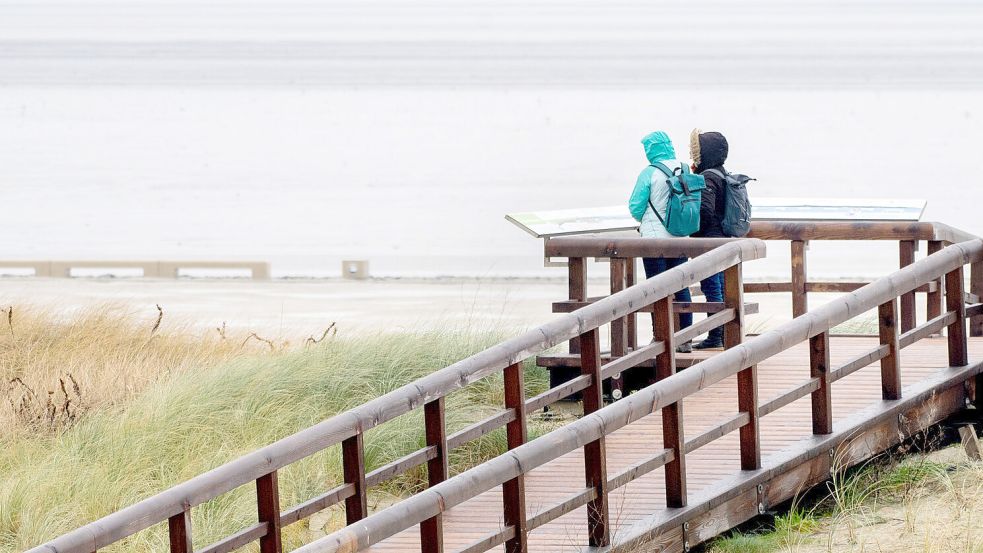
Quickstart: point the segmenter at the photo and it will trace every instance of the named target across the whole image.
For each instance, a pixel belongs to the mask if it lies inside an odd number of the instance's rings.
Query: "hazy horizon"
[[[7,258],[64,257],[247,257],[271,260],[275,275],[337,275],[341,258],[369,258],[376,275],[556,275],[541,265],[541,245],[503,220],[506,212],[622,204],[644,162],[638,138],[655,127],[669,130],[683,156],[691,127],[722,130],[732,142],[729,167],[759,177],[752,195],[902,197],[929,200],[926,216],[983,235],[983,223],[965,213],[963,204],[983,202],[983,188],[973,182],[983,130],[979,122],[983,80],[983,6],[969,2],[646,3],[492,2],[192,2],[62,0],[58,2],[0,2],[0,171],[5,209],[0,220]],[[883,270],[859,249],[847,263],[859,275]]]

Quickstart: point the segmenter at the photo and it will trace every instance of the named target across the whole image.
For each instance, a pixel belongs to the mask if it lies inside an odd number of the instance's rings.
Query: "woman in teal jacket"
[[[650,164],[639,175],[629,201],[629,209],[633,217],[640,223],[639,230],[642,237],[673,238],[661,221],[666,219],[666,206],[670,193],[665,174],[654,165],[659,162],[671,171],[681,166],[682,162],[678,161],[671,141],[664,131],[657,131],[644,136],[641,141]],[[647,279],[688,261],[686,257],[672,258],[657,257],[643,259],[643,264]],[[691,302],[690,290],[686,288],[675,293],[675,302]],[[692,313],[680,313],[680,328],[686,328],[692,324]],[[677,351],[687,353],[692,350],[689,342],[678,346]],[[653,211],[653,207],[659,210],[658,217]],[[653,313],[653,333],[655,328],[655,318]]]

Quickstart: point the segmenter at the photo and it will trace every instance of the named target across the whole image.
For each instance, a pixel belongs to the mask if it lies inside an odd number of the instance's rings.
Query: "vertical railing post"
[[[193,553],[191,519],[190,510],[185,510],[173,516],[168,519],[170,550],[171,553]]]
[[[256,479],[258,516],[258,522],[267,524],[267,533],[259,541],[260,553],[282,553],[282,548],[279,494],[277,472],[275,471]]]
[[[903,333],[913,329],[916,325],[916,303],[915,292],[911,291],[900,296],[900,332]],[[914,263],[918,242],[911,240],[903,240],[899,242],[899,252],[900,268],[906,267]]]
[[[811,394],[813,433],[823,435],[832,433],[833,429],[830,374],[829,331],[810,337],[810,377],[819,379],[819,388]]]
[[[610,324],[611,340],[611,359],[624,356],[626,352],[628,339],[627,330],[627,317],[613,319]],[[610,258],[610,291],[612,295],[625,289],[627,272],[626,259],[622,258]],[[623,378],[621,373],[611,376],[611,397],[616,400],[623,395]]]
[[[446,429],[445,422],[445,403],[444,396],[424,404],[424,415],[426,442],[427,446],[436,448],[436,456],[427,462],[428,476],[428,486],[432,487],[446,480],[449,473]],[[421,550],[425,553],[442,553],[444,548],[443,543],[442,512],[420,523],[421,541]]]
[[[886,400],[896,400],[901,398],[901,384],[900,363],[898,307],[899,300],[895,298],[879,306],[879,330],[880,344],[888,346],[889,350],[887,355],[881,361],[882,398]]]
[[[749,415],[749,422],[740,428],[740,442],[741,464],[743,470],[757,470],[761,464],[758,400],[757,366],[753,365],[738,372],[737,377],[738,399],[738,410]],[[734,318],[724,325],[724,348],[728,349],[740,345],[743,341],[745,331],[742,268],[740,263],[726,269],[724,273],[724,306],[734,310]]]
[[[685,507],[687,503],[685,449],[685,439],[683,425],[683,401],[681,400],[663,408],[661,413],[663,434],[663,447],[673,451],[673,460],[665,465],[665,481],[667,506],[674,508]],[[657,301],[653,304],[654,312],[654,340],[663,342],[666,349],[656,357],[655,374],[656,380],[661,380],[669,377],[676,373],[674,331],[674,319],[672,295]]]
[[[528,549],[527,536],[527,524],[525,502],[524,475],[521,474],[503,484],[504,524],[515,528],[515,536],[505,543],[505,553],[526,553]],[[506,425],[507,444],[509,451],[518,447],[527,442],[527,433],[523,373],[521,363],[516,363],[506,368],[504,374],[505,396],[505,408],[515,411],[515,419]]]
[[[345,483],[354,485],[355,494],[345,499],[346,524],[350,525],[368,516],[367,507],[367,494],[365,478],[365,469],[363,435],[360,431],[351,437],[342,441],[342,454],[343,476]]]
[[[635,351],[638,347],[637,320],[637,313],[634,312],[628,315],[627,320],[628,347]],[[636,284],[636,258],[626,258],[626,287],[630,287]]]
[[[983,262],[975,262],[970,265],[970,292],[975,295],[983,298]],[[975,397],[974,401],[977,409],[983,411],[983,374],[978,374],[975,380]],[[969,320],[969,336],[979,337],[983,335],[983,315],[974,317]],[[955,350],[969,357],[965,346],[961,348],[957,347],[955,349],[950,343],[950,365],[953,358],[952,350]],[[963,313],[965,313],[965,302],[962,302],[963,308]],[[958,281],[962,282],[961,276]]]
[[[594,547],[604,547],[610,544],[610,535],[605,444],[605,437],[602,436],[597,440],[584,445],[586,486],[596,490],[596,497],[588,505],[588,524],[589,546]],[[591,385],[583,391],[583,411],[585,416],[603,407],[599,331],[595,328],[580,335],[581,357],[581,373],[591,377]]]
[[[930,287],[934,285],[935,291],[929,290],[926,295],[926,320],[931,320],[941,315],[943,306],[943,289],[942,278],[935,280],[929,284]],[[931,255],[940,251],[943,247],[943,241],[932,240],[927,243],[927,255]]]
[[[968,364],[968,345],[966,327],[965,287],[963,278],[964,274],[962,265],[956,269],[946,274],[945,278],[946,306],[947,311],[954,312],[957,319],[947,327],[949,366],[964,366]],[[978,397],[980,393],[978,389],[977,393]]]
[[[586,300],[586,260],[582,257],[573,257],[568,259],[568,297],[570,301],[582,302]],[[569,353],[576,354],[580,352],[579,337],[574,337],[569,342]],[[551,382],[551,386],[558,385]]]
[[[793,317],[797,317],[804,314],[808,311],[807,280],[807,266],[806,249],[808,242],[803,240],[791,240],[791,270],[792,292]]]
[[[970,292],[975,295],[983,298],[983,261],[979,261],[971,264],[970,269]],[[983,315],[972,317],[969,323],[970,330],[969,335],[975,337],[983,336]],[[979,394],[983,395],[983,391]]]

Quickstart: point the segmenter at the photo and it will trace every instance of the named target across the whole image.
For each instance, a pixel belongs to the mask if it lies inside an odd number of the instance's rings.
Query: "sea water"
[[[558,276],[557,269],[543,268],[541,244],[503,219],[507,212],[613,205],[625,202],[645,159],[638,139],[652,129],[668,130],[683,158],[692,127],[725,132],[732,146],[727,168],[755,176],[751,196],[915,198],[929,200],[925,216],[982,235],[979,153],[983,147],[983,39],[976,30],[983,21],[983,6],[966,2],[657,3],[507,2],[260,2],[43,1],[0,3],[0,233],[4,258],[178,258],[270,260],[275,276],[337,276],[341,259],[369,259],[373,275]],[[897,265],[897,250],[889,244],[812,245],[809,273],[847,278],[873,276]],[[772,243],[771,259],[748,268],[752,277],[787,274],[787,247]]]

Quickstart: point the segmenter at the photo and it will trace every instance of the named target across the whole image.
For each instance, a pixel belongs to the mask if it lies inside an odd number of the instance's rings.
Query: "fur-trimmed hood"
[[[722,167],[726,161],[730,147],[725,137],[720,132],[703,132],[699,129],[693,129],[690,136],[690,157],[698,174],[707,169]]]

